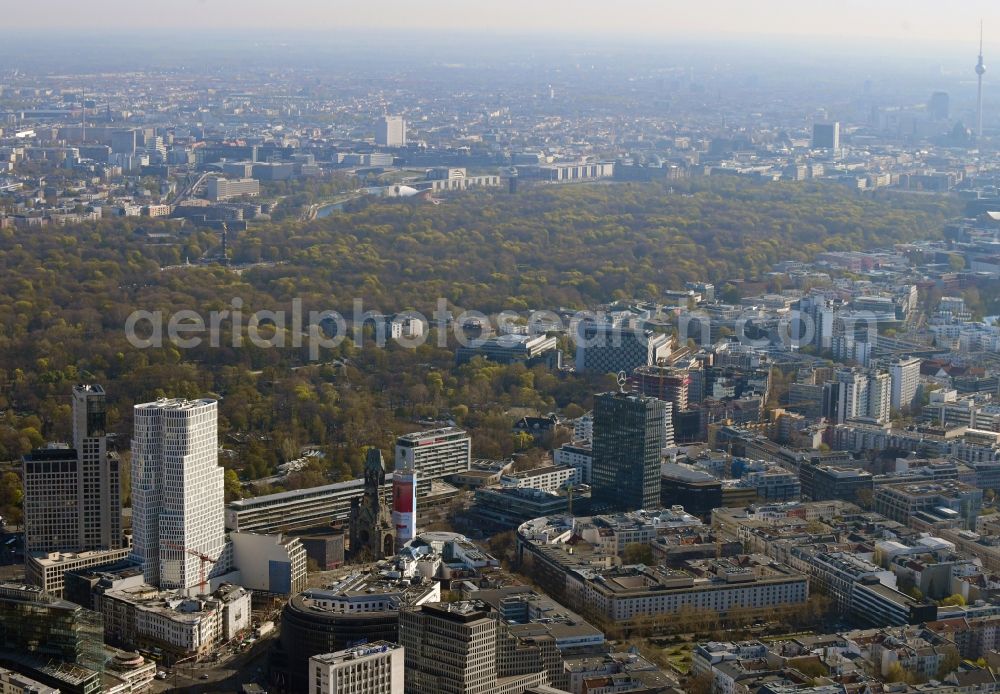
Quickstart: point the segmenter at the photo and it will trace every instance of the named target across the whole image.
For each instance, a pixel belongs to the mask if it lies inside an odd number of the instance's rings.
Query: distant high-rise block
[[[666,402],[654,398],[625,393],[605,393],[597,396],[595,404],[592,475],[592,499],[595,508],[603,507],[614,510],[633,510],[658,507],[660,494],[660,464],[665,435]]]
[[[896,410],[913,405],[920,383],[920,373],[921,359],[914,357],[908,358],[899,358],[892,361],[889,366],[889,372],[891,380],[891,408]]]
[[[170,589],[189,589],[201,583],[202,560],[195,552],[218,562],[224,551],[224,469],[218,465],[217,404],[214,400],[163,399],[135,406],[132,449],[133,555],[142,565],[145,580],[152,585]],[[217,563],[203,568],[206,576],[226,567]]]
[[[232,179],[214,178],[210,178],[206,185],[206,194],[209,199],[213,201],[220,201],[229,199],[234,197],[249,196],[259,196],[260,188],[259,182],[255,179],[251,178]]]
[[[407,145],[406,128],[406,123],[405,119],[399,116],[384,116],[376,125],[375,141],[376,145],[387,147],[403,147]]]
[[[638,367],[655,365],[670,356],[671,350],[671,340],[669,336],[638,328],[587,322],[583,322],[577,327],[575,365],[577,370],[604,373],[631,372]]]
[[[948,120],[950,113],[950,98],[947,92],[938,91],[933,93],[930,98],[928,105],[928,113],[933,120]]]
[[[983,132],[983,101],[982,96],[983,76],[986,71],[983,54],[983,46],[982,23],[981,24],[979,54],[975,70],[977,77],[976,127],[976,136],[981,139]]]
[[[837,402],[835,408],[835,421],[842,423],[852,419],[867,418],[879,423],[889,421],[891,397],[891,379],[888,373],[870,370],[843,368],[835,373]]]
[[[73,388],[73,448],[49,448],[34,451],[24,458],[24,481],[25,547],[27,552],[79,552],[122,548],[122,532],[119,459],[107,451],[106,422],[106,394],[100,385],[78,385]]]
[[[137,149],[137,131],[133,130],[118,130],[112,132],[111,139],[111,148],[112,153],[134,155]]]
[[[835,150],[840,148],[840,126],[839,122],[834,122],[830,123],[816,123],[813,127],[812,147],[816,149],[830,149]]]
[[[640,366],[634,370],[630,378],[634,390],[639,394],[657,398],[673,404],[673,408],[678,411],[688,409],[688,401],[691,378],[687,370],[678,368],[659,366]]]

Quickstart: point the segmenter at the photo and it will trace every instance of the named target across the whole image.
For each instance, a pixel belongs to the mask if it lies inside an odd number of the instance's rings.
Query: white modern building
[[[68,572],[111,564],[126,559],[131,551],[128,547],[118,549],[101,551],[88,551],[77,553],[64,553],[56,552],[31,554],[26,557],[25,564],[26,583],[42,588],[46,592],[57,597],[63,597],[65,576]]]
[[[259,195],[260,189],[259,181],[252,178],[231,179],[219,178],[210,178],[207,183],[206,192],[209,199],[215,201],[221,201],[236,197],[247,196],[255,196]]]
[[[552,465],[504,475],[501,478],[501,485],[507,487],[539,489],[543,491],[556,492],[568,486],[581,483],[580,469],[566,465]]]
[[[880,423],[889,421],[891,413],[890,409],[892,388],[890,373],[881,372],[869,374],[868,416]]]
[[[226,572],[224,516],[224,469],[218,465],[217,404],[214,400],[163,399],[135,406],[132,454],[133,555],[142,565],[144,577],[149,584],[167,589],[188,589],[197,587],[210,577]]]
[[[841,369],[835,374],[838,387],[837,422],[842,423],[852,419],[869,418],[879,423],[887,422],[890,416],[891,386],[890,374],[859,369]]]
[[[405,147],[407,143],[406,132],[406,122],[404,118],[400,116],[384,116],[381,120],[376,123],[375,141],[376,145],[387,147]]]
[[[553,452],[554,464],[558,466],[568,466],[578,469],[580,482],[587,484],[591,483],[591,471],[593,459],[593,454],[590,440],[578,440],[564,444]]]
[[[593,438],[593,413],[589,411],[574,421],[574,440],[579,441],[591,441]]]
[[[327,654],[312,656],[309,663],[309,694],[404,694],[404,649],[398,645],[382,641],[376,641],[365,645]]]
[[[445,478],[449,475],[469,471],[471,464],[471,439],[466,431],[453,427],[407,434],[396,439],[394,470],[412,471],[416,474],[418,495],[429,491],[432,480]]]
[[[299,538],[285,536],[279,533],[273,534],[260,534],[244,532],[232,532],[229,537],[232,547],[232,563],[239,572],[239,584],[257,593],[265,593],[287,596],[299,593],[306,587],[307,563],[306,553]]]
[[[902,358],[892,361],[889,366],[889,372],[891,380],[891,408],[895,410],[912,405],[915,400],[920,380],[920,371],[921,359],[913,357],[908,358]]]

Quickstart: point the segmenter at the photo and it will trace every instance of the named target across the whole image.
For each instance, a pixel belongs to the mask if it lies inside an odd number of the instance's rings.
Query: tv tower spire
[[[977,138],[981,138],[983,133],[982,118],[983,113],[982,108],[982,83],[983,75],[986,70],[983,57],[983,24],[981,19],[980,34],[980,45],[977,65],[974,67],[978,77],[976,119],[976,134]]]

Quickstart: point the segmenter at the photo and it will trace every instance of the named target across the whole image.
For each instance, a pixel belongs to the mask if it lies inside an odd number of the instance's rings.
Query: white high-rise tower
[[[976,122],[976,134],[977,138],[981,138],[983,133],[983,116],[982,85],[983,75],[986,70],[983,57],[983,29],[981,21],[980,34],[980,44],[978,60],[975,70],[978,78],[977,93]]]
[[[199,586],[204,578],[226,569],[222,557],[225,545],[224,526],[224,470],[218,465],[217,404],[214,400],[161,399],[155,402],[136,405],[134,409],[134,433],[132,443],[133,554],[142,564],[145,580],[152,585],[170,589],[187,589]]]
[[[390,116],[386,115],[376,123],[375,141],[376,145],[393,148],[405,147],[407,143],[406,130],[406,122],[404,118],[400,116]]]

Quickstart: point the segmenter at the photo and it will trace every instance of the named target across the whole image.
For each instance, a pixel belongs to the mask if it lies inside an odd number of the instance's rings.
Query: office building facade
[[[575,468],[578,472],[579,482],[586,484],[590,484],[592,480],[592,471],[593,453],[590,439],[579,441],[575,441],[564,444],[553,452],[554,464],[558,466],[567,466]]]
[[[27,583],[41,588],[47,593],[56,597],[63,597],[67,573],[84,570],[88,568],[104,566],[126,559],[131,551],[128,547],[103,551],[88,551],[77,553],[63,553],[57,552],[32,554],[27,556],[25,562],[25,574]]]
[[[875,371],[866,371],[859,369],[841,369],[836,374],[836,404],[833,410],[835,422],[842,423],[849,420],[868,418],[880,424],[890,420],[891,383],[889,374]]]
[[[920,382],[920,371],[921,359],[913,357],[908,358],[900,358],[892,361],[889,366],[889,373],[891,380],[891,400],[890,405],[893,410],[899,410],[904,407],[909,407],[914,404]]]
[[[659,399],[624,393],[605,393],[597,396],[595,404],[592,475],[592,501],[595,508],[605,507],[615,510],[633,510],[658,507],[660,499],[660,464],[664,438],[665,403]]]
[[[376,123],[375,143],[379,146],[388,147],[405,147],[407,143],[406,132],[406,122],[404,118],[400,116],[385,116]]]
[[[80,538],[80,511],[78,501],[79,462],[75,450],[67,448],[47,448],[33,451],[22,459],[24,479],[24,540],[26,553],[37,553],[57,551],[81,551]]]
[[[839,122],[833,122],[831,123],[818,123],[814,124],[813,129],[812,146],[816,149],[826,149],[837,150],[840,146],[840,126]]]
[[[351,648],[362,642],[385,641],[399,643],[399,610],[403,607],[441,600],[441,583],[425,579],[407,579],[393,580],[374,574],[353,574],[326,589],[308,589],[291,597],[282,610],[280,640],[272,670],[287,687],[287,691],[307,691],[309,686],[310,657]]]
[[[218,465],[217,404],[214,400],[164,399],[135,406],[132,451],[133,555],[141,563],[146,581],[151,585],[172,589],[187,589],[200,585],[205,572],[213,573],[226,568],[221,560],[224,549],[224,470]],[[215,562],[212,567],[202,567],[200,553]]]
[[[118,154],[134,155],[137,150],[138,141],[137,136],[137,131],[133,130],[116,130],[111,133],[111,153]]]
[[[805,463],[799,468],[802,496],[814,501],[841,500],[857,503],[867,503],[874,491],[873,474],[860,468]]]
[[[630,378],[633,390],[640,394],[657,398],[671,403],[675,411],[688,409],[689,390],[691,378],[686,369],[658,366],[641,366],[634,370]]]
[[[0,583],[0,649],[46,661],[92,667],[104,665],[104,653],[102,637],[103,628],[101,616],[76,604],[47,595],[40,588],[17,584]]]
[[[385,641],[374,641],[361,646],[332,653],[313,656],[310,660],[309,694],[404,694],[404,651],[401,646]]]
[[[655,365],[670,355],[671,340],[668,336],[637,328],[591,323],[583,323],[578,327],[577,334],[575,365],[577,370],[604,373],[631,372],[638,367]]]
[[[327,485],[260,496],[229,502],[225,512],[225,525],[227,530],[260,533],[286,532],[344,523],[349,520],[353,500],[363,496],[365,487],[364,477]],[[394,474],[388,474],[385,479],[391,481]],[[387,487],[382,494],[390,494]]]
[[[255,179],[251,178],[232,179],[214,178],[210,178],[206,185],[206,192],[209,199],[215,201],[221,201],[236,197],[247,196],[259,196],[260,188],[259,182]]]
[[[83,549],[117,549],[122,547],[122,512],[119,458],[108,453],[106,430],[106,393],[100,385],[78,385],[73,388],[73,437],[80,464],[79,489],[78,494],[82,508],[81,527]]]
[[[404,649],[406,691],[410,694],[438,694],[445,692],[468,694],[520,694],[527,689],[548,684],[557,673],[561,675],[562,663],[554,638],[540,635],[531,640],[519,638],[511,632],[507,624],[482,601],[468,601],[452,603],[431,603],[400,611],[400,642]]]
[[[106,422],[106,393],[100,385],[78,385],[73,388],[72,404],[73,448],[52,447],[33,451],[23,459],[24,483],[25,546],[26,553],[77,552],[118,549],[123,547],[119,458],[107,451]]]
[[[471,465],[471,439],[465,431],[454,427],[407,434],[398,438],[396,443],[394,469],[416,473],[418,495],[428,493],[433,480],[469,470]]]

